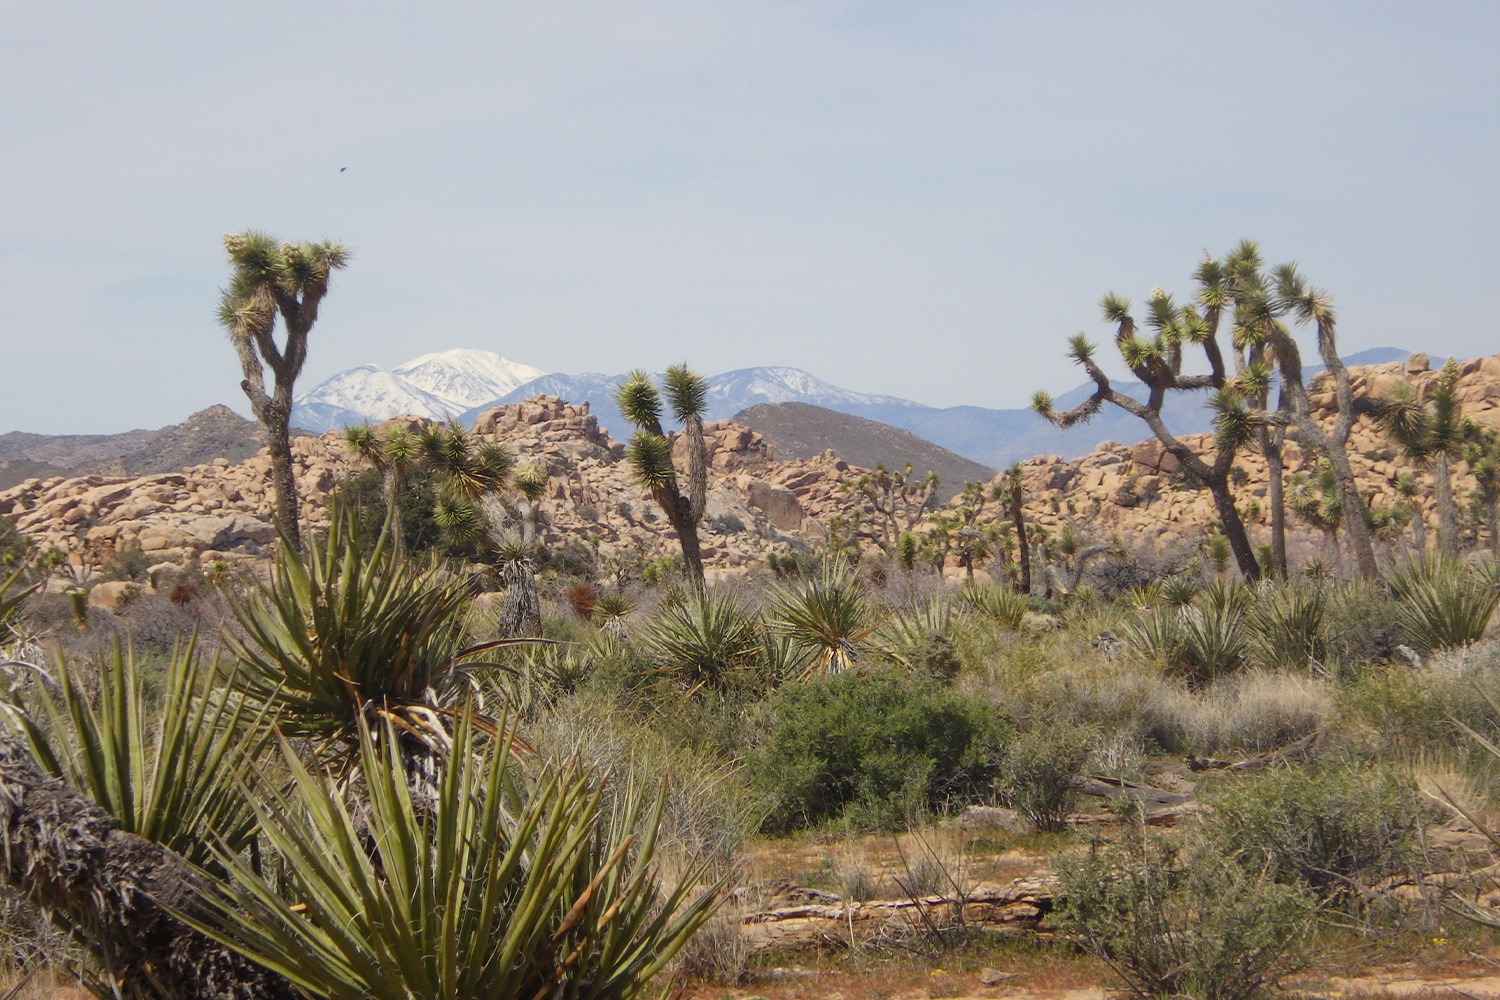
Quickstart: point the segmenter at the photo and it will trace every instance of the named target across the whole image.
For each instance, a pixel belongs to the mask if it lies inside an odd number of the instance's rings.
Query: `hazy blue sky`
[[[792,364],[846,387],[945,405],[1021,406],[1035,389],[1065,390],[1081,380],[1063,357],[1065,336],[1082,329],[1103,336],[1096,300],[1111,289],[1141,300],[1154,284],[1187,293],[1195,260],[1253,236],[1273,262],[1294,259],[1336,298],[1345,353],[1386,344],[1468,356],[1500,350],[1495,324],[1499,7],[1491,3],[1033,3],[642,0],[626,3],[136,2],[9,2],[0,41],[0,431],[90,432],[165,425],[217,401],[246,410],[233,353],[213,321],[225,231],[257,227],[287,238],[339,237],[355,250],[316,327],[302,386],[359,363],[393,366],[425,351],[481,346],[550,371],[613,371],[685,360],[705,373],[761,364]]]

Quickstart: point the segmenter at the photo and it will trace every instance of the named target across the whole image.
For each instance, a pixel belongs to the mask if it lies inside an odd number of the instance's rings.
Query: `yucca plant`
[[[190,924],[290,980],[310,996],[335,1000],[625,999],[639,994],[718,906],[722,885],[699,887],[701,867],[665,888],[653,864],[664,800],[631,783],[609,797],[574,764],[544,769],[532,779],[520,772],[507,740],[481,741],[467,711],[454,726],[453,750],[432,807],[414,804],[402,756],[392,751],[393,736],[358,741],[365,801],[348,804],[334,779],[306,770],[292,747],[283,743],[284,764],[294,779],[286,792],[272,791],[254,805],[267,838],[284,860],[285,890],[274,886],[238,857],[224,851],[220,859],[233,878],[226,888],[201,892],[215,917]]]
[[[1396,613],[1398,622],[1416,646],[1429,650],[1464,646],[1481,639],[1500,597],[1500,590],[1459,561],[1440,555],[1427,555],[1402,562],[1390,574],[1388,581],[1397,600]]]
[[[1324,629],[1328,603],[1326,590],[1322,587],[1288,582],[1268,585],[1263,581],[1262,591],[1247,620],[1256,640],[1257,658],[1268,667],[1286,669],[1304,669],[1315,664],[1321,665],[1327,658],[1329,638]]]
[[[1202,588],[1197,580],[1186,574],[1180,573],[1169,577],[1161,582],[1159,590],[1161,600],[1172,607],[1184,607],[1192,603]]]
[[[762,643],[758,621],[732,594],[694,589],[681,592],[681,600],[662,601],[645,637],[645,645],[657,661],[659,671],[692,690],[705,686],[722,690],[731,683],[732,674],[756,667]]]
[[[954,639],[959,621],[949,600],[940,597],[903,610],[888,618],[874,635],[873,643],[884,656],[907,669],[927,672],[940,679],[951,680],[962,666],[954,646]]]
[[[471,658],[484,650],[542,639],[502,639],[458,649],[461,624],[467,603],[466,582],[435,563],[422,563],[396,555],[385,535],[366,553],[356,542],[351,521],[335,512],[325,539],[309,544],[304,555],[284,545],[273,567],[273,579],[234,612],[245,636],[228,640],[241,665],[233,678],[236,689],[253,705],[271,711],[285,736],[313,740],[323,751],[346,757],[361,723],[388,718],[409,738],[435,752],[444,752],[447,737],[442,719],[468,682],[465,671],[484,666]]]
[[[881,623],[881,616],[858,577],[842,559],[829,559],[824,561],[817,576],[803,581],[795,588],[777,590],[767,618],[768,630],[793,642],[802,652],[801,675],[805,677],[818,673],[836,673],[851,667],[867,648],[869,639]]]
[[[967,582],[959,588],[958,597],[961,606],[970,611],[987,617],[1004,627],[1014,630],[1018,629],[1027,610],[1028,596],[1011,588]]]
[[[117,645],[96,664],[97,694],[90,698],[83,672],[60,656],[55,666],[55,682],[37,686],[29,699],[2,705],[9,722],[26,736],[36,759],[44,770],[83,792],[114,818],[118,828],[163,845],[196,865],[208,865],[213,858],[208,845],[215,840],[236,853],[251,843],[256,824],[244,791],[248,768],[268,745],[269,733],[262,716],[226,690],[216,661],[203,662],[192,639],[173,653],[159,699],[148,695],[133,654]]]
[[[1178,664],[1191,685],[1208,682],[1242,667],[1248,656],[1250,645],[1243,623],[1243,614],[1230,606],[1208,605],[1202,608],[1193,607],[1180,611],[1182,644]]]
[[[1149,658],[1164,664],[1170,672],[1183,675],[1191,687],[1204,684],[1243,666],[1250,648],[1243,624],[1243,615],[1235,609],[1209,603],[1202,607],[1160,608],[1125,626],[1124,633],[1127,643]]]

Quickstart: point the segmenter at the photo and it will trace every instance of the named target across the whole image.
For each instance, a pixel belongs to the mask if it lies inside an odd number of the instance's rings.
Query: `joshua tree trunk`
[[[278,408],[273,416],[264,420],[268,430],[270,457],[272,461],[272,484],[276,494],[275,517],[279,528],[289,543],[297,550],[301,549],[299,517],[299,502],[289,438],[289,414],[285,408]]]
[[[1025,524],[1023,500],[1018,478],[1010,498],[1010,513],[1018,541],[1018,558],[1019,572],[1017,588],[1021,593],[1029,595],[1031,591],[1031,562]]]
[[[1440,552],[1446,555],[1456,555],[1458,550],[1457,527],[1457,510],[1453,495],[1447,454],[1441,449],[1434,452],[1431,462],[1434,484],[1434,494],[1438,523],[1438,547]]]
[[[1208,486],[1223,527],[1224,534],[1242,574],[1249,580],[1258,579],[1259,569],[1250,542],[1235,504],[1233,495],[1226,475],[1214,479]]]
[[[1292,415],[1301,433],[1303,444],[1315,447],[1328,457],[1339,494],[1343,524],[1361,576],[1367,579],[1378,579],[1379,571],[1374,554],[1372,537],[1365,515],[1364,507],[1347,454],[1347,443],[1355,416],[1348,373],[1337,353],[1332,313],[1322,301],[1309,296],[1306,312],[1317,324],[1319,352],[1335,391],[1337,410],[1333,430],[1326,433],[1313,416],[1304,381],[1300,351],[1284,328],[1271,330],[1271,339],[1274,344],[1284,391],[1290,394]]]
[[[398,556],[405,556],[406,547],[400,509],[400,499],[405,487],[405,477],[404,470],[399,464],[389,463],[382,472],[382,486],[387,509],[387,526],[394,550]]]
[[[1412,523],[1413,541],[1419,554],[1425,553],[1426,548],[1425,529],[1425,515],[1420,502],[1414,499]]]
[[[45,775],[35,763],[23,738],[0,734],[0,834],[3,838],[7,881],[42,906],[60,912],[103,961],[107,984],[119,997],[146,1000],[294,1000],[300,995],[284,979],[255,965],[180,921],[170,910],[205,918],[209,915],[196,896],[200,878],[183,859],[159,844],[116,829],[112,817],[62,781]]]
[[[1262,448],[1267,463],[1268,481],[1267,501],[1270,508],[1273,573],[1277,578],[1286,579],[1288,574],[1285,533],[1284,467],[1282,449],[1282,433],[1279,429],[1273,432],[1264,428]]]
[[[501,580],[505,588],[498,629],[499,636],[506,638],[541,635],[541,618],[534,576],[534,567],[531,559],[515,559],[503,563],[501,569]]]
[[[692,516],[690,498],[678,496],[675,510],[668,508],[669,520],[677,534],[689,582],[697,589],[702,590],[705,586],[705,580],[698,529],[698,522]]]

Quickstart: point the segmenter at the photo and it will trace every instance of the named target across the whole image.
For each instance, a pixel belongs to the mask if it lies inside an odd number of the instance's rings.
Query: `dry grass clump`
[[[1068,667],[1037,670],[1025,682],[1011,686],[985,686],[988,696],[1014,717],[1041,720],[1067,719],[1096,726],[1111,736],[1107,766],[1121,767],[1149,745],[1170,753],[1213,754],[1237,750],[1259,752],[1289,743],[1327,725],[1335,709],[1335,687],[1333,682],[1292,673],[1252,670],[1223,677],[1197,692],[1149,667],[1107,663],[1090,649],[1090,656]]]

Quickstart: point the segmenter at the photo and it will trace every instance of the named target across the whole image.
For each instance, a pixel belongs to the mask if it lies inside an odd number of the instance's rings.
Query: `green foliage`
[[[1324,903],[1348,906],[1360,903],[1369,887],[1382,878],[1405,871],[1415,860],[1424,817],[1412,781],[1406,776],[1388,768],[1366,770],[1350,767],[1313,769],[1299,768],[1268,772],[1216,799],[1205,830],[1214,851],[1237,857],[1248,872],[1262,872],[1278,882],[1305,887]]]
[[[767,616],[767,630],[785,638],[799,648],[803,657],[802,672],[805,677],[817,673],[835,673],[847,669],[857,662],[880,623],[878,610],[855,572],[842,559],[825,559],[817,576],[803,580],[795,587],[777,589]]]
[[[1043,832],[1060,832],[1067,829],[1067,817],[1074,809],[1081,794],[1079,787],[1089,755],[1098,738],[1098,733],[1091,727],[1059,720],[1037,726],[1013,739],[1004,755],[1004,791],[1006,799],[1016,811]]]
[[[663,602],[645,635],[646,646],[658,663],[658,671],[690,689],[706,686],[721,690],[731,685],[734,674],[755,668],[762,644],[757,619],[730,593],[692,590],[679,601]]]
[[[961,665],[954,642],[958,621],[951,604],[945,599],[938,598],[899,612],[885,621],[875,636],[876,643],[887,658],[908,669],[927,673],[942,681],[951,681],[959,672]]]
[[[1389,576],[1389,584],[1397,599],[1396,612],[1399,623],[1416,646],[1428,650],[1464,646],[1478,641],[1483,635],[1500,597],[1500,590],[1456,559],[1428,555],[1399,564]]]
[[[1201,685],[1243,668],[1252,646],[1243,624],[1244,614],[1243,605],[1233,600],[1227,602],[1205,599],[1198,604],[1177,608],[1159,607],[1124,626],[1124,636],[1127,642],[1149,658],[1162,663],[1168,671],[1185,677],[1191,685]]]
[[[983,797],[997,774],[1010,729],[986,703],[942,688],[935,680],[893,669],[851,672],[783,686],[769,705],[774,722],[770,736],[753,757],[750,772],[772,800],[765,825],[770,830],[789,830],[842,816],[858,825],[881,828],[901,827],[916,814]]]
[[[1254,656],[1261,664],[1270,668],[1300,670],[1326,662],[1330,650],[1325,628],[1328,606],[1327,589],[1316,585],[1293,582],[1262,583],[1262,589],[1247,622],[1255,637]]]
[[[308,546],[305,555],[283,545],[274,565],[271,585],[262,585],[235,614],[244,635],[228,641],[242,665],[233,682],[252,703],[274,710],[283,734],[348,744],[361,718],[368,722],[380,714],[410,715],[405,720],[417,739],[432,738],[429,699],[435,693],[440,704],[465,685],[459,661],[484,649],[527,640],[503,640],[459,651],[459,626],[467,606],[466,583],[439,566],[399,557],[383,538],[370,552],[360,550],[347,523],[335,517],[325,538]]]
[[[577,764],[543,769],[533,780],[519,771],[507,739],[480,744],[468,717],[461,719],[433,802],[414,802],[393,728],[381,740],[358,741],[367,801],[348,804],[336,782],[305,770],[291,746],[283,748],[284,765],[295,778],[287,792],[273,790],[255,807],[267,839],[285,860],[286,889],[271,884],[235,855],[220,857],[234,879],[225,892],[203,892],[215,919],[198,927],[288,978],[312,996],[344,1000],[462,1000],[474,997],[626,998],[637,996],[719,904],[719,886],[696,895],[697,869],[661,892],[651,872],[665,795],[649,796],[632,783],[610,804]]]
[[[1301,949],[1315,904],[1304,889],[1283,884],[1210,850],[1186,857],[1179,849],[1135,826],[1118,847],[1095,843],[1087,854],[1059,858],[1061,924],[1115,971],[1126,994],[1146,1000],[1164,997],[1191,997],[1197,1000],[1248,1000],[1269,995],[1278,979],[1306,965]]]
[[[165,845],[194,864],[205,865],[213,859],[208,845],[216,840],[232,851],[240,851],[252,841],[256,822],[242,789],[247,767],[265,746],[269,735],[259,716],[226,690],[216,664],[203,663],[192,640],[172,654],[159,698],[151,696],[134,654],[123,652],[118,643],[87,672],[60,656],[55,665],[56,686],[36,686],[25,700],[3,707],[28,737],[35,758],[48,773],[63,778],[114,817],[120,829]]]
[[[959,590],[959,601],[963,607],[994,622],[1002,627],[1012,630],[1018,630],[1028,608],[1028,596],[1010,588],[967,582]]]

